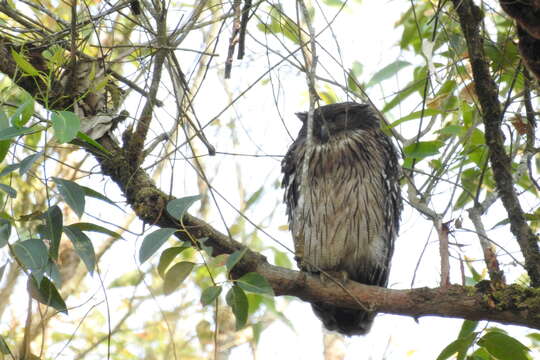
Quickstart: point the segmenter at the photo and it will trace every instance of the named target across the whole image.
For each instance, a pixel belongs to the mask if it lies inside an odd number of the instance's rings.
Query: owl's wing
[[[292,219],[292,214],[298,203],[300,184],[300,172],[298,164],[301,164],[302,160],[300,159],[301,155],[300,147],[303,146],[304,140],[299,137],[290,147],[282,162],[282,168],[281,168],[283,175],[282,186],[285,190],[284,196],[284,200],[287,206],[287,213],[289,217],[289,223]]]

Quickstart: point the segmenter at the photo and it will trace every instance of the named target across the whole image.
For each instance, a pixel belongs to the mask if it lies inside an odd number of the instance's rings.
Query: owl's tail
[[[363,310],[345,308],[333,306],[318,302],[314,302],[312,306],[314,312],[328,330],[336,331],[344,335],[350,336],[355,335],[364,335],[368,333],[371,327],[376,314],[375,312],[370,312]]]

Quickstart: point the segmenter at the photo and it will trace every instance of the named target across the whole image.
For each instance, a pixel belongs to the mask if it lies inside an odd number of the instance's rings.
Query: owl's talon
[[[320,278],[323,283],[327,283],[336,282],[343,285],[347,283],[349,279],[348,273],[345,271],[324,271],[324,272],[320,274]]]

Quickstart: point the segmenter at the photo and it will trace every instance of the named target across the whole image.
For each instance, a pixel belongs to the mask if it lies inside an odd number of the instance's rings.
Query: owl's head
[[[322,106],[314,110],[313,134],[314,138],[322,142],[326,142],[333,136],[349,131],[359,130],[378,129],[380,125],[379,117],[375,110],[368,104],[362,104],[351,102],[346,102]],[[304,112],[296,114],[304,124],[300,133],[307,136],[307,120],[308,116],[307,112]]]

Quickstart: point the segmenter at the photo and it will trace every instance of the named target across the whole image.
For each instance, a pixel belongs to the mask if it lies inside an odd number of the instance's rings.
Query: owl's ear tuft
[[[299,112],[294,114],[304,123],[307,121],[307,113],[305,112]]]

